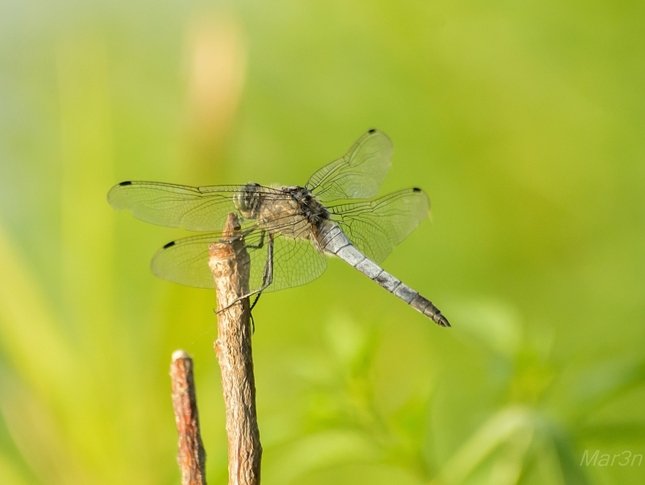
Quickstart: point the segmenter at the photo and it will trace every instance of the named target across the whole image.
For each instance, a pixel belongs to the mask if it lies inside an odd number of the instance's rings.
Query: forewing
[[[361,252],[378,264],[382,262],[398,244],[410,234],[429,214],[429,201],[427,195],[421,189],[416,188],[399,191],[371,201],[343,204],[329,207],[332,219],[339,224],[345,233]]]
[[[325,202],[336,200],[360,198],[370,198],[376,195],[390,167],[393,148],[391,141],[385,134],[377,130],[370,130],[356,141],[344,157],[336,160],[320,169],[312,175],[307,183],[306,187],[314,193],[320,201]]]
[[[131,210],[134,217],[154,224],[171,227],[182,227],[191,231],[214,231],[221,230],[226,220],[227,215],[232,212],[242,217],[234,203],[234,197],[244,191],[245,186],[211,186],[195,187],[155,182],[135,181],[127,181],[112,187],[108,194],[108,202],[117,210],[126,209]],[[279,191],[266,187],[261,187],[257,190],[263,191],[272,196],[279,196]]]

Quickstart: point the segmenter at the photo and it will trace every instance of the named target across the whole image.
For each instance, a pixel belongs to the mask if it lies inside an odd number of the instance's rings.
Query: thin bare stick
[[[218,313],[218,337],[214,346],[221,370],[223,392],[226,409],[226,429],[228,438],[229,474],[229,485],[260,485],[261,448],[255,402],[255,387],[253,367],[249,302],[247,298],[235,301],[241,296],[249,293],[249,256],[242,239],[235,237],[240,231],[239,222],[234,214],[229,214],[223,233],[223,242],[209,245],[210,257],[209,263],[215,282]]]
[[[179,437],[178,442],[179,449],[178,460],[182,476],[182,485],[206,485],[205,472],[205,453],[200,434],[198,414],[193,374],[193,362],[189,355],[182,350],[178,350],[173,353],[170,373],[172,382],[172,400]]]

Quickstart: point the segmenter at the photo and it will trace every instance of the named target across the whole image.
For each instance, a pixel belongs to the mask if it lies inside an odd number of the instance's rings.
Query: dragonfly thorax
[[[309,224],[316,227],[324,221],[329,220],[329,212],[307,188],[299,186],[288,186],[281,189],[292,198],[298,209],[298,213],[306,219]]]

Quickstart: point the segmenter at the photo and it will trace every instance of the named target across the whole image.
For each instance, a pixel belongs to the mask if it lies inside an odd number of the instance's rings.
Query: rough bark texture
[[[172,400],[179,437],[178,442],[179,449],[178,460],[182,476],[182,485],[206,485],[205,474],[205,453],[200,434],[198,414],[193,375],[193,365],[192,360],[185,351],[179,350],[173,353],[170,373],[172,382]]]
[[[249,279],[248,254],[242,241],[232,239],[239,229],[239,223],[234,215],[230,214],[224,229],[223,241],[230,237],[230,242],[214,243],[210,245],[210,259],[209,264],[214,277],[217,298],[218,318],[218,337],[214,346],[221,370],[222,384],[226,410],[226,428],[228,439],[229,473],[229,485],[258,485],[260,481],[260,467],[262,450],[260,442],[255,403],[255,388],[252,356],[250,314],[248,297],[226,308],[240,296],[248,293]]]

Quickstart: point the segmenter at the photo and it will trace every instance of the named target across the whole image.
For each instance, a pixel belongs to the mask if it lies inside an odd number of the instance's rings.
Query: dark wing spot
[[[163,246],[163,249],[166,249],[174,245],[175,245],[175,241],[172,241]]]
[[[370,133],[375,133],[376,131],[376,129],[371,129],[367,132]]]
[[[118,184],[121,186],[123,186],[132,185],[132,181],[125,181]]]
[[[414,187],[413,190],[415,192],[422,192],[422,189],[417,187]]]

